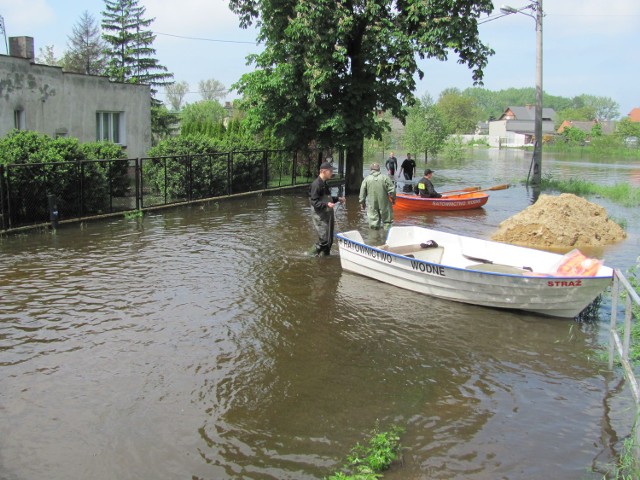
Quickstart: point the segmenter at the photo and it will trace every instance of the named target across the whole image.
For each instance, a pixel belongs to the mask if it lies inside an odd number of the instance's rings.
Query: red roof
[[[628,115],[629,120],[635,122],[640,122],[640,108],[636,107],[637,108],[632,109],[630,113]]]

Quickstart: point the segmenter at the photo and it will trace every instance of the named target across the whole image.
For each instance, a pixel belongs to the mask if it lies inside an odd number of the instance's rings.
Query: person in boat
[[[389,176],[393,177],[395,176],[395,172],[397,169],[397,159],[394,155],[394,152],[390,152],[388,158],[385,163],[385,167]]]
[[[393,210],[392,206],[395,202],[396,195],[395,190],[395,185],[389,176],[382,175],[380,171],[380,166],[377,162],[370,165],[370,174],[362,181],[359,197],[359,202],[363,210],[367,209],[367,215],[370,228],[377,229],[381,227],[388,229],[393,222]]]
[[[410,181],[412,180],[416,165],[415,161],[411,158],[411,154],[407,152],[407,157],[401,164],[398,176],[403,175],[405,182],[402,189],[403,193],[410,193],[413,191],[413,187]]]
[[[312,209],[312,220],[318,235],[318,241],[309,252],[310,255],[318,256],[319,254],[329,255],[332,246],[334,234],[334,205],[345,202],[345,197],[332,196],[330,188],[327,182],[333,175],[333,165],[328,162],[323,162],[320,166],[318,177],[311,184],[309,192],[309,197]]]
[[[433,173],[432,169],[426,169],[423,177],[417,183],[415,187],[415,193],[421,197],[430,198],[439,198],[443,196],[436,191],[431,180]]]

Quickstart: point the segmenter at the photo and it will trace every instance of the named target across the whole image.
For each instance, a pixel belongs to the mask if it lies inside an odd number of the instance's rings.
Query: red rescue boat
[[[429,211],[447,211],[464,210],[480,208],[487,203],[489,196],[486,192],[470,192],[466,193],[453,195],[447,195],[440,198],[426,198],[411,194],[401,193],[397,193],[394,209],[396,210],[416,212]]]

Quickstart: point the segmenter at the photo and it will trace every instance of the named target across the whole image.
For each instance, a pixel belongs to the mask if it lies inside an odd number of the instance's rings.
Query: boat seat
[[[491,263],[481,263],[479,264],[475,264],[469,265],[464,268],[471,270],[490,272],[508,274],[518,274],[520,275],[531,274],[531,272],[514,266]]]
[[[444,253],[444,247],[437,247],[435,248],[422,249],[413,253],[414,258],[432,263],[440,264]]]

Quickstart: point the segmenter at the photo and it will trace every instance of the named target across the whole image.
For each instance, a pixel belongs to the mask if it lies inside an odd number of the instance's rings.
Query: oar
[[[518,268],[524,270],[531,271],[532,273],[532,268],[527,266],[517,267],[513,265],[500,264],[496,264],[491,260],[483,258],[472,256],[462,253],[462,256],[470,260],[485,264],[503,265]]]
[[[498,185],[491,187],[489,187],[484,189],[476,190],[479,191],[491,191],[502,190],[510,188],[510,184],[501,184],[503,185]]]
[[[474,193],[486,191],[492,191],[508,189],[510,186],[510,184],[504,184],[500,185],[495,186],[482,189],[483,188],[480,189],[468,192],[469,194]],[[447,196],[466,195],[463,193],[458,193],[460,194],[444,195]]]
[[[467,187],[462,189],[452,190],[441,192],[442,194],[456,192],[471,192],[476,191],[481,189],[481,187],[479,186],[475,186],[471,187]]]

